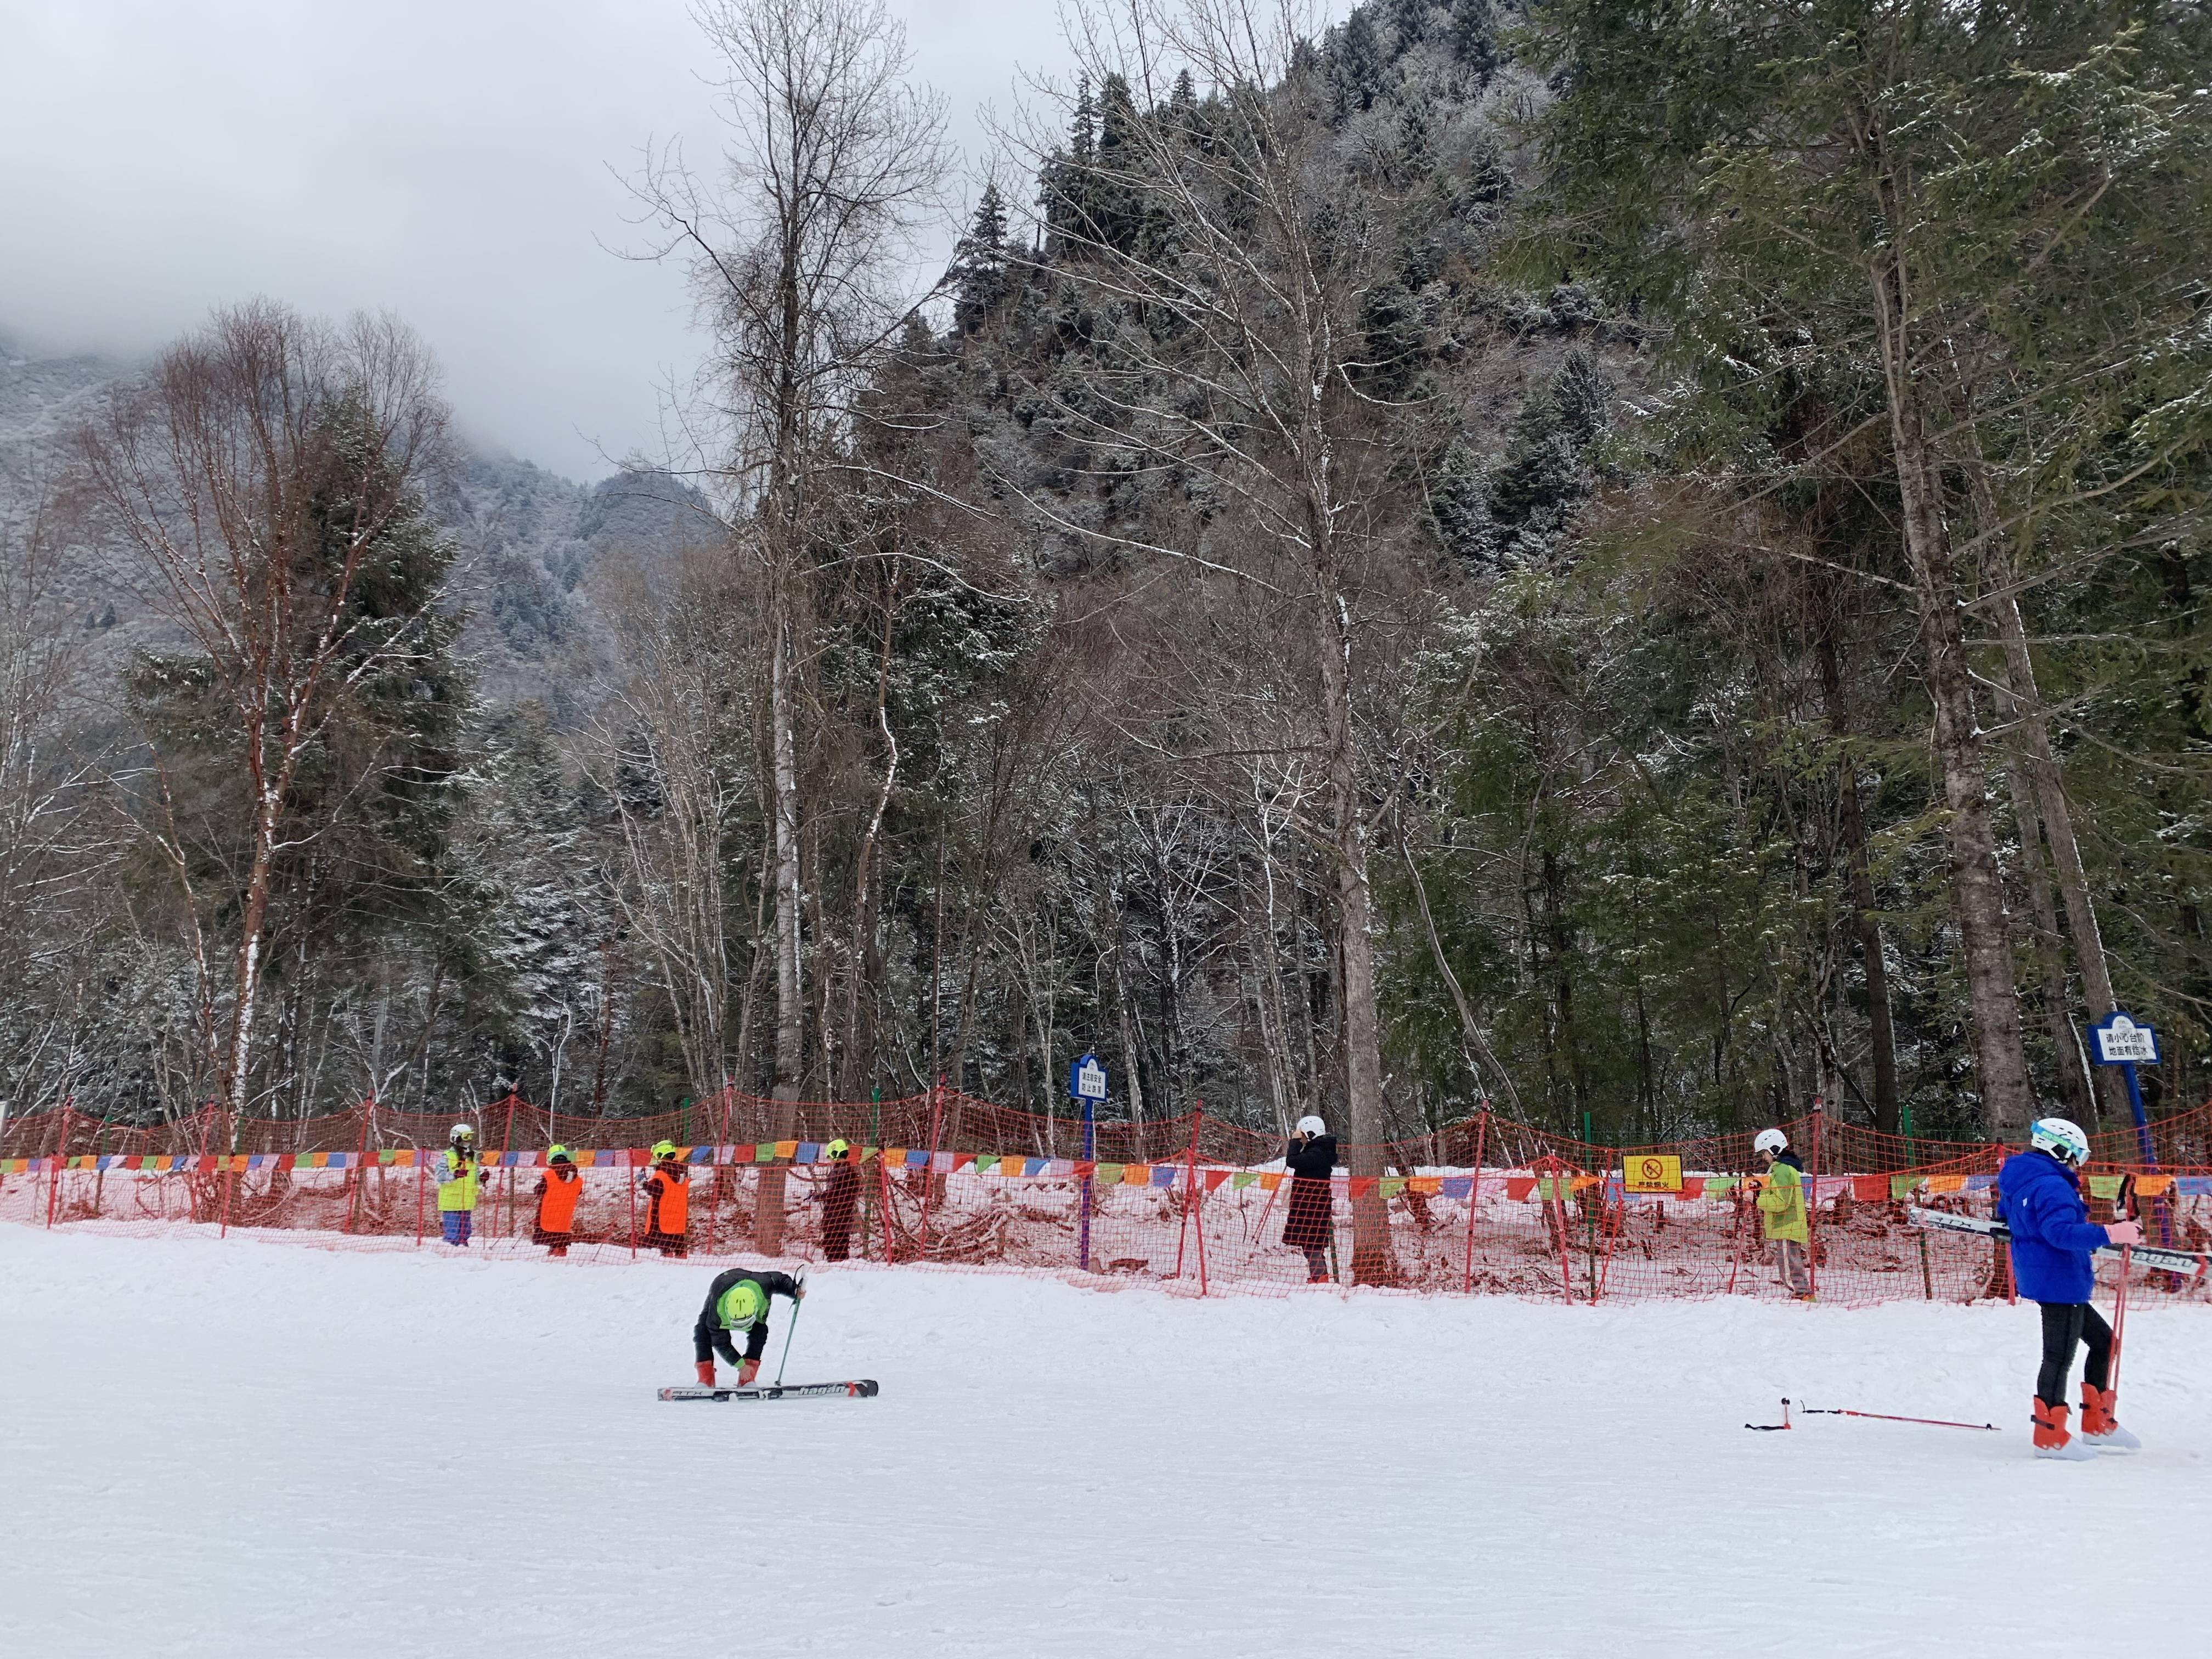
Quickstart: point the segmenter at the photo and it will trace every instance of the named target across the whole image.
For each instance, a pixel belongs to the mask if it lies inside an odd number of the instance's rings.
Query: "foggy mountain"
[[[586,581],[592,568],[619,548],[650,558],[714,529],[702,495],[667,474],[627,471],[586,486],[512,456],[473,447],[457,437],[452,466],[431,491],[431,507],[458,547],[451,603],[468,617],[462,648],[476,670],[477,695],[493,709],[533,699],[543,700],[558,724],[568,724],[586,703],[605,665],[607,636]],[[66,434],[133,365],[89,354],[43,358],[0,331],[0,520],[17,522],[66,489]],[[83,630],[94,680],[104,681],[131,650],[149,644],[147,608],[125,568],[96,546],[81,544],[71,550],[58,611]]]

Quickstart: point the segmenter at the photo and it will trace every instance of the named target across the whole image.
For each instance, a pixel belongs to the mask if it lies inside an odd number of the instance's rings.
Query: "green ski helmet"
[[[749,1330],[762,1319],[767,1310],[768,1297],[759,1284],[752,1279],[741,1279],[723,1293],[717,1304],[717,1318],[726,1329],[738,1331]]]

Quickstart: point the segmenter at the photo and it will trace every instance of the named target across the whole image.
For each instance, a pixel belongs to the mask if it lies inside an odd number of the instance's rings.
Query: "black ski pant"
[[[2067,1405],[2066,1387],[2076,1346],[2085,1345],[2088,1350],[2083,1370],[2084,1381],[2101,1389],[2107,1385],[2112,1332],[2104,1317],[2089,1304],[2041,1304],[2043,1354],[2037,1385],[2037,1397],[2048,1406]]]
[[[747,1334],[746,1350],[741,1357],[735,1348],[730,1331],[702,1317],[694,1328],[695,1359],[705,1363],[719,1354],[725,1364],[738,1366],[743,1359],[758,1361],[764,1352],[768,1334],[765,1319],[754,1326]]]

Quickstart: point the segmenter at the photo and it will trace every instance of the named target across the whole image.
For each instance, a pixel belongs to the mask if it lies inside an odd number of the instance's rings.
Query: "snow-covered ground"
[[[248,1237],[125,1239],[0,1226],[0,1651],[29,1657],[544,1656],[1325,1656],[2021,1655],[2196,1645],[2206,1623],[2200,1562],[2212,1511],[2212,1313],[2145,1299],[2130,1324],[2121,1412],[2149,1447],[2077,1467],[2030,1459],[2025,1424],[2036,1331],[2034,1310],[1901,1304],[1863,1310],[1725,1301],[1609,1307],[1336,1294],[1207,1302],[1028,1279],[862,1268],[818,1271],[792,1350],[791,1379],[880,1378],[878,1399],[754,1406],[660,1404],[653,1387],[690,1378],[690,1328],[710,1271],[699,1264],[559,1262],[331,1252]],[[1998,1422],[1996,1435],[1819,1417],[1785,1434],[1752,1434],[1785,1394],[1818,1404]]]

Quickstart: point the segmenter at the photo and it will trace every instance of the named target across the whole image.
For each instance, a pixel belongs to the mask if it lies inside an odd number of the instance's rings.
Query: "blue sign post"
[[[1083,1160],[1087,1167],[1095,1160],[1094,1112],[1097,1104],[1108,1097],[1108,1073],[1093,1054],[1087,1052],[1071,1065],[1068,1085],[1069,1097],[1081,1104],[1084,1137]],[[1093,1200],[1092,1177],[1087,1171],[1079,1179],[1079,1264],[1081,1270],[1088,1271],[1091,1224]]]
[[[2136,1021],[2124,1012],[2117,1010],[2087,1028],[2093,1060],[2097,1066],[2117,1066],[2122,1073],[2138,1135],[2139,1146],[2145,1167],[2154,1170],[2157,1167],[2155,1149],[2140,1089],[2136,1067],[2138,1064],[2159,1064],[2160,1056],[2154,1029]],[[2171,1243],[2171,1226],[2166,1205],[2157,1204],[2160,1244]]]

